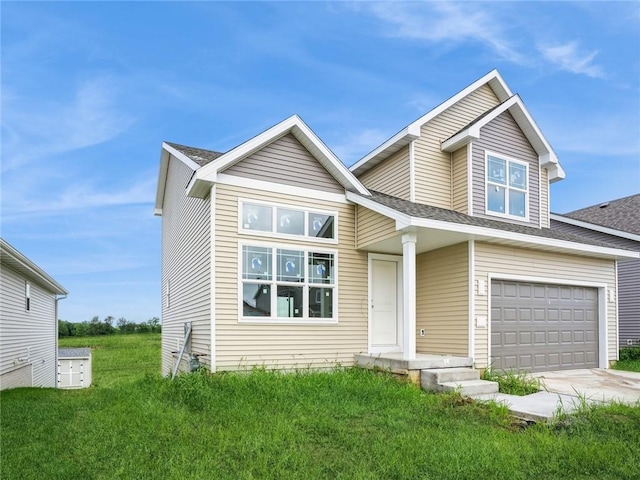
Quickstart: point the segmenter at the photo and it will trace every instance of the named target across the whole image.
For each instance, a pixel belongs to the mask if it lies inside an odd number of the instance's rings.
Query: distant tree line
[[[58,338],[77,336],[92,336],[116,334],[145,333],[160,333],[161,329],[160,318],[154,317],[145,322],[139,323],[131,322],[122,317],[116,321],[114,317],[108,316],[101,321],[98,316],[94,316],[91,321],[87,321],[75,323],[62,320],[58,320]]]

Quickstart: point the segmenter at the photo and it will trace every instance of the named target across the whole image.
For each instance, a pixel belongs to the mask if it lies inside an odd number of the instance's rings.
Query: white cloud
[[[372,3],[369,10],[379,18],[395,26],[394,36],[412,39],[423,40],[434,43],[453,43],[478,42],[486,45],[496,54],[502,58],[518,64],[526,64],[526,59],[515,47],[504,31],[499,19],[494,14],[482,9],[481,4],[474,2],[460,4],[444,2],[412,3],[408,4],[392,2]]]
[[[8,88],[9,94],[3,101],[3,111],[2,126],[4,139],[2,170],[4,172],[24,165],[33,161],[105,142],[117,136],[133,124],[134,118],[118,106],[119,89],[116,79],[108,77],[95,77],[80,83],[70,100],[61,98],[50,102],[34,101],[30,102],[19,96],[11,93],[11,87]]]
[[[349,166],[358,160],[390,137],[389,133],[378,129],[366,129],[358,133],[348,132],[341,132],[340,144],[335,145],[331,148],[337,156],[345,165]]]
[[[594,65],[593,61],[598,53],[598,51],[583,52],[579,50],[578,42],[574,41],[562,44],[543,46],[539,47],[539,49],[545,59],[558,66],[562,69],[577,74],[583,74],[593,78],[605,78],[605,73],[600,65]]]

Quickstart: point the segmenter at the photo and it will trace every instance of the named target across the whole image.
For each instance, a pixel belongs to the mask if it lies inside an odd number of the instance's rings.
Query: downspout
[[[54,381],[55,383],[54,388],[58,388],[58,344],[59,335],[58,318],[58,301],[66,299],[68,295],[66,294],[59,297],[56,294],[55,299],[55,305],[54,309],[55,313],[55,347],[54,366],[53,364],[54,372]]]

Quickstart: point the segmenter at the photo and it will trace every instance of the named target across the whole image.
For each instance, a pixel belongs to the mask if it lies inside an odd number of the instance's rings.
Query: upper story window
[[[29,281],[25,282],[25,311],[28,312],[31,310],[31,285]]]
[[[486,155],[486,205],[487,213],[520,219],[528,219],[528,164],[515,160],[509,159],[491,154]]]
[[[261,203],[250,201],[240,201],[241,216],[240,221],[240,231],[244,233],[259,234],[271,236],[294,237],[298,239],[328,241],[336,241],[336,214],[332,212],[325,212],[318,210],[310,210],[281,205]]]

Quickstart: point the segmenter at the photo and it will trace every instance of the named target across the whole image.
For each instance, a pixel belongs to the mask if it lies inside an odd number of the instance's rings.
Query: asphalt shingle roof
[[[184,154],[200,166],[204,166],[213,161],[225,153],[191,147],[179,144],[168,142],[164,142]]]
[[[640,194],[634,195],[588,207],[570,212],[562,215],[566,217],[633,234],[640,235]]]
[[[91,348],[58,348],[58,358],[80,358],[89,357],[91,354]]]
[[[400,212],[414,217],[493,229],[552,239],[560,240],[596,246],[620,249],[620,247],[603,242],[547,228],[538,228],[502,221],[471,216],[447,209],[412,202],[375,191],[369,190],[371,194],[371,200]]]

